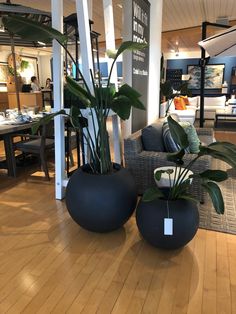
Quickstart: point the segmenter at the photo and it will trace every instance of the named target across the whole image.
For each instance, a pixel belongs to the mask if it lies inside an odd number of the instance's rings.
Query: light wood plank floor
[[[0,300],[0,313],[110,313],[156,313],[165,314],[172,313],[209,314],[236,313],[236,236],[204,230],[200,229],[191,243],[183,249],[171,252],[158,250],[148,245],[141,239],[136,227],[134,216],[121,230],[108,234],[94,234],[81,229],[68,215],[64,202],[54,200],[54,182],[47,183],[41,176],[37,179],[29,176],[30,171],[22,171],[18,179],[10,179],[1,171],[0,176]],[[217,138],[235,141],[235,133],[218,132]]]

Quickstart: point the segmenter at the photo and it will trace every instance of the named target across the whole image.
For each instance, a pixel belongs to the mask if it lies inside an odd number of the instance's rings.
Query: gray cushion
[[[142,139],[144,150],[148,151],[152,151],[161,152],[165,151],[164,146],[162,134],[162,122],[156,122],[158,123],[154,123],[142,129]]]
[[[29,149],[36,150],[38,149],[39,151],[41,144],[41,139],[33,139],[35,140],[31,140],[21,141],[16,143],[15,147],[20,150]],[[54,140],[52,139],[46,139],[45,146],[45,148],[50,149],[48,148],[53,148],[54,144]]]

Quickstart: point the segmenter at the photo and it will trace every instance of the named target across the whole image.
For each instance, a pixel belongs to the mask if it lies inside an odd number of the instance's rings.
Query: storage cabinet
[[[19,93],[20,99],[20,104],[21,108],[28,107],[38,107],[40,111],[41,109],[42,111],[43,104],[42,97],[42,93],[40,92],[37,92],[33,93]],[[16,93],[10,93],[10,92],[8,93],[9,109],[12,109],[17,108],[17,104]]]
[[[0,111],[4,111],[9,108],[8,105],[8,93],[6,92],[0,92]]]

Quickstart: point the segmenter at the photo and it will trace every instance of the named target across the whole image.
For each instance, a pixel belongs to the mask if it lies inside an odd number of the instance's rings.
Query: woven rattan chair
[[[143,147],[141,132],[142,131],[138,131],[130,136],[124,140],[124,153],[125,165],[132,173],[136,183],[139,195],[142,195],[147,188],[155,185],[153,174],[154,170],[158,167],[173,165],[172,162],[167,161],[167,153],[163,152],[145,151]],[[191,169],[194,173],[198,173],[211,168],[211,157],[207,156],[203,156],[197,161]],[[213,129],[208,128],[198,128],[197,132],[201,141],[208,144],[214,141]],[[202,202],[204,202],[205,196],[205,192],[199,184],[198,180],[194,179],[191,189],[191,192]],[[191,160],[197,156],[194,154],[186,154],[184,160],[187,162]]]

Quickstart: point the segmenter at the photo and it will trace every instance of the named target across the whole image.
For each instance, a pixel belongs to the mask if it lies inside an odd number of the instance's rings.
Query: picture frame
[[[8,65],[8,63],[6,62],[0,62],[0,83],[7,83],[9,74]]]
[[[28,67],[22,72],[21,73],[22,78],[23,78],[26,83],[30,83],[31,82],[30,80],[32,76],[36,76],[38,79],[39,75],[38,63],[38,59],[39,58],[30,56],[22,55],[21,56],[21,60],[24,61],[28,62]]]
[[[225,64],[207,64],[205,68],[205,83],[204,88],[207,89],[218,89],[222,88],[222,86],[224,79],[224,74]],[[201,67],[198,65],[188,65],[187,67],[187,71],[190,76],[190,78],[188,82],[188,88],[193,90],[194,89],[200,89],[201,79]]]

